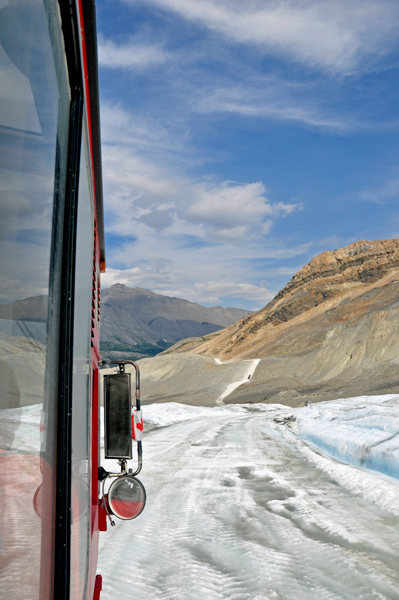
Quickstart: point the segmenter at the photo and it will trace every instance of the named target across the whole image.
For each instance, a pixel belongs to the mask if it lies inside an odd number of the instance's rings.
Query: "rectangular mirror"
[[[132,458],[132,422],[130,374],[126,373],[119,373],[104,376],[104,401],[105,423],[105,434],[104,438],[105,446],[105,459],[126,459],[128,460]]]

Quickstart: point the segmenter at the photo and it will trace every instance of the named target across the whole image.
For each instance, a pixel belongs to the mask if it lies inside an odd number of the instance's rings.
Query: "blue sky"
[[[107,272],[103,277],[103,288],[119,282],[209,305],[238,306],[253,309],[263,307],[299,268],[320,252],[336,249],[356,241],[399,237],[398,199],[399,195],[399,67],[399,3],[395,0],[98,0],[98,18],[101,107],[107,259]]]

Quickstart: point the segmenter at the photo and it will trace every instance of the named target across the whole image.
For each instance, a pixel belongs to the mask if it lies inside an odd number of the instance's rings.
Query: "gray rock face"
[[[317,401],[371,394],[399,393],[399,239],[376,241],[361,241],[332,252],[325,252],[316,257],[300,270],[265,308],[235,324],[203,344],[187,344],[176,352],[193,352],[224,361],[258,358],[260,362],[249,384],[238,387],[226,398],[225,403],[265,402],[301,406],[308,400]]]
[[[102,292],[101,303],[101,343],[108,342],[117,344],[140,345],[144,343],[154,345],[158,344],[171,345],[182,339],[193,337],[200,337],[229,326],[250,313],[243,309],[215,307],[208,308],[184,299],[164,296],[142,288],[130,288],[121,284],[116,284]]]

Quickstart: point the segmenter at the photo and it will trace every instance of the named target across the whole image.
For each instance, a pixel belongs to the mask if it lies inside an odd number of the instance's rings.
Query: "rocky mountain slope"
[[[250,402],[255,401],[282,402],[298,406],[306,399],[322,400],[368,393],[399,392],[399,239],[380,241],[360,241],[333,252],[327,251],[316,257],[300,270],[265,308],[255,314],[246,317],[203,344],[183,347],[180,352],[187,351],[224,361],[257,358],[262,359],[249,385],[240,386],[225,402]]]
[[[207,308],[198,304],[179,298],[164,296],[142,288],[130,288],[121,284],[115,284],[102,292],[101,305],[101,334],[102,354],[131,351],[149,355],[157,353],[182,339],[192,337],[201,337],[224,328],[234,323],[250,312],[241,309],[216,307]]]

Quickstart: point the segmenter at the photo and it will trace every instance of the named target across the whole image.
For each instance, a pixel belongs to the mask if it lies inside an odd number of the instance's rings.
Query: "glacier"
[[[296,432],[303,439],[323,450],[330,455],[350,464],[361,466],[378,471],[399,479],[399,395],[386,395],[384,396],[365,396],[328,402],[321,404],[312,405],[296,411],[296,418],[298,425]]]
[[[135,521],[118,523],[101,535],[98,571],[103,577],[102,600],[122,600],[139,597],[145,600],[252,600],[275,599],[287,600],[398,599],[399,577],[397,566],[399,555],[399,480],[397,445],[399,394],[335,400],[295,409],[280,405],[255,404],[197,407],[173,403],[154,404],[143,407],[145,423],[144,467],[140,478],[146,487],[148,496],[146,509]],[[104,462],[105,469],[115,469],[115,464]]]
[[[147,505],[143,513],[134,521],[116,521],[116,526],[101,534],[98,571],[103,577],[102,600],[123,600],[140,597],[144,600],[349,600],[397,599],[399,586],[398,560],[399,556],[399,395],[376,395],[323,402],[295,409],[280,405],[254,404],[201,407],[172,403],[151,404],[143,407],[145,426],[143,470],[139,477],[147,489]],[[30,454],[40,450],[41,405],[1,410],[0,423],[13,426],[14,434],[11,451]],[[108,471],[118,470],[116,462],[102,460]]]

